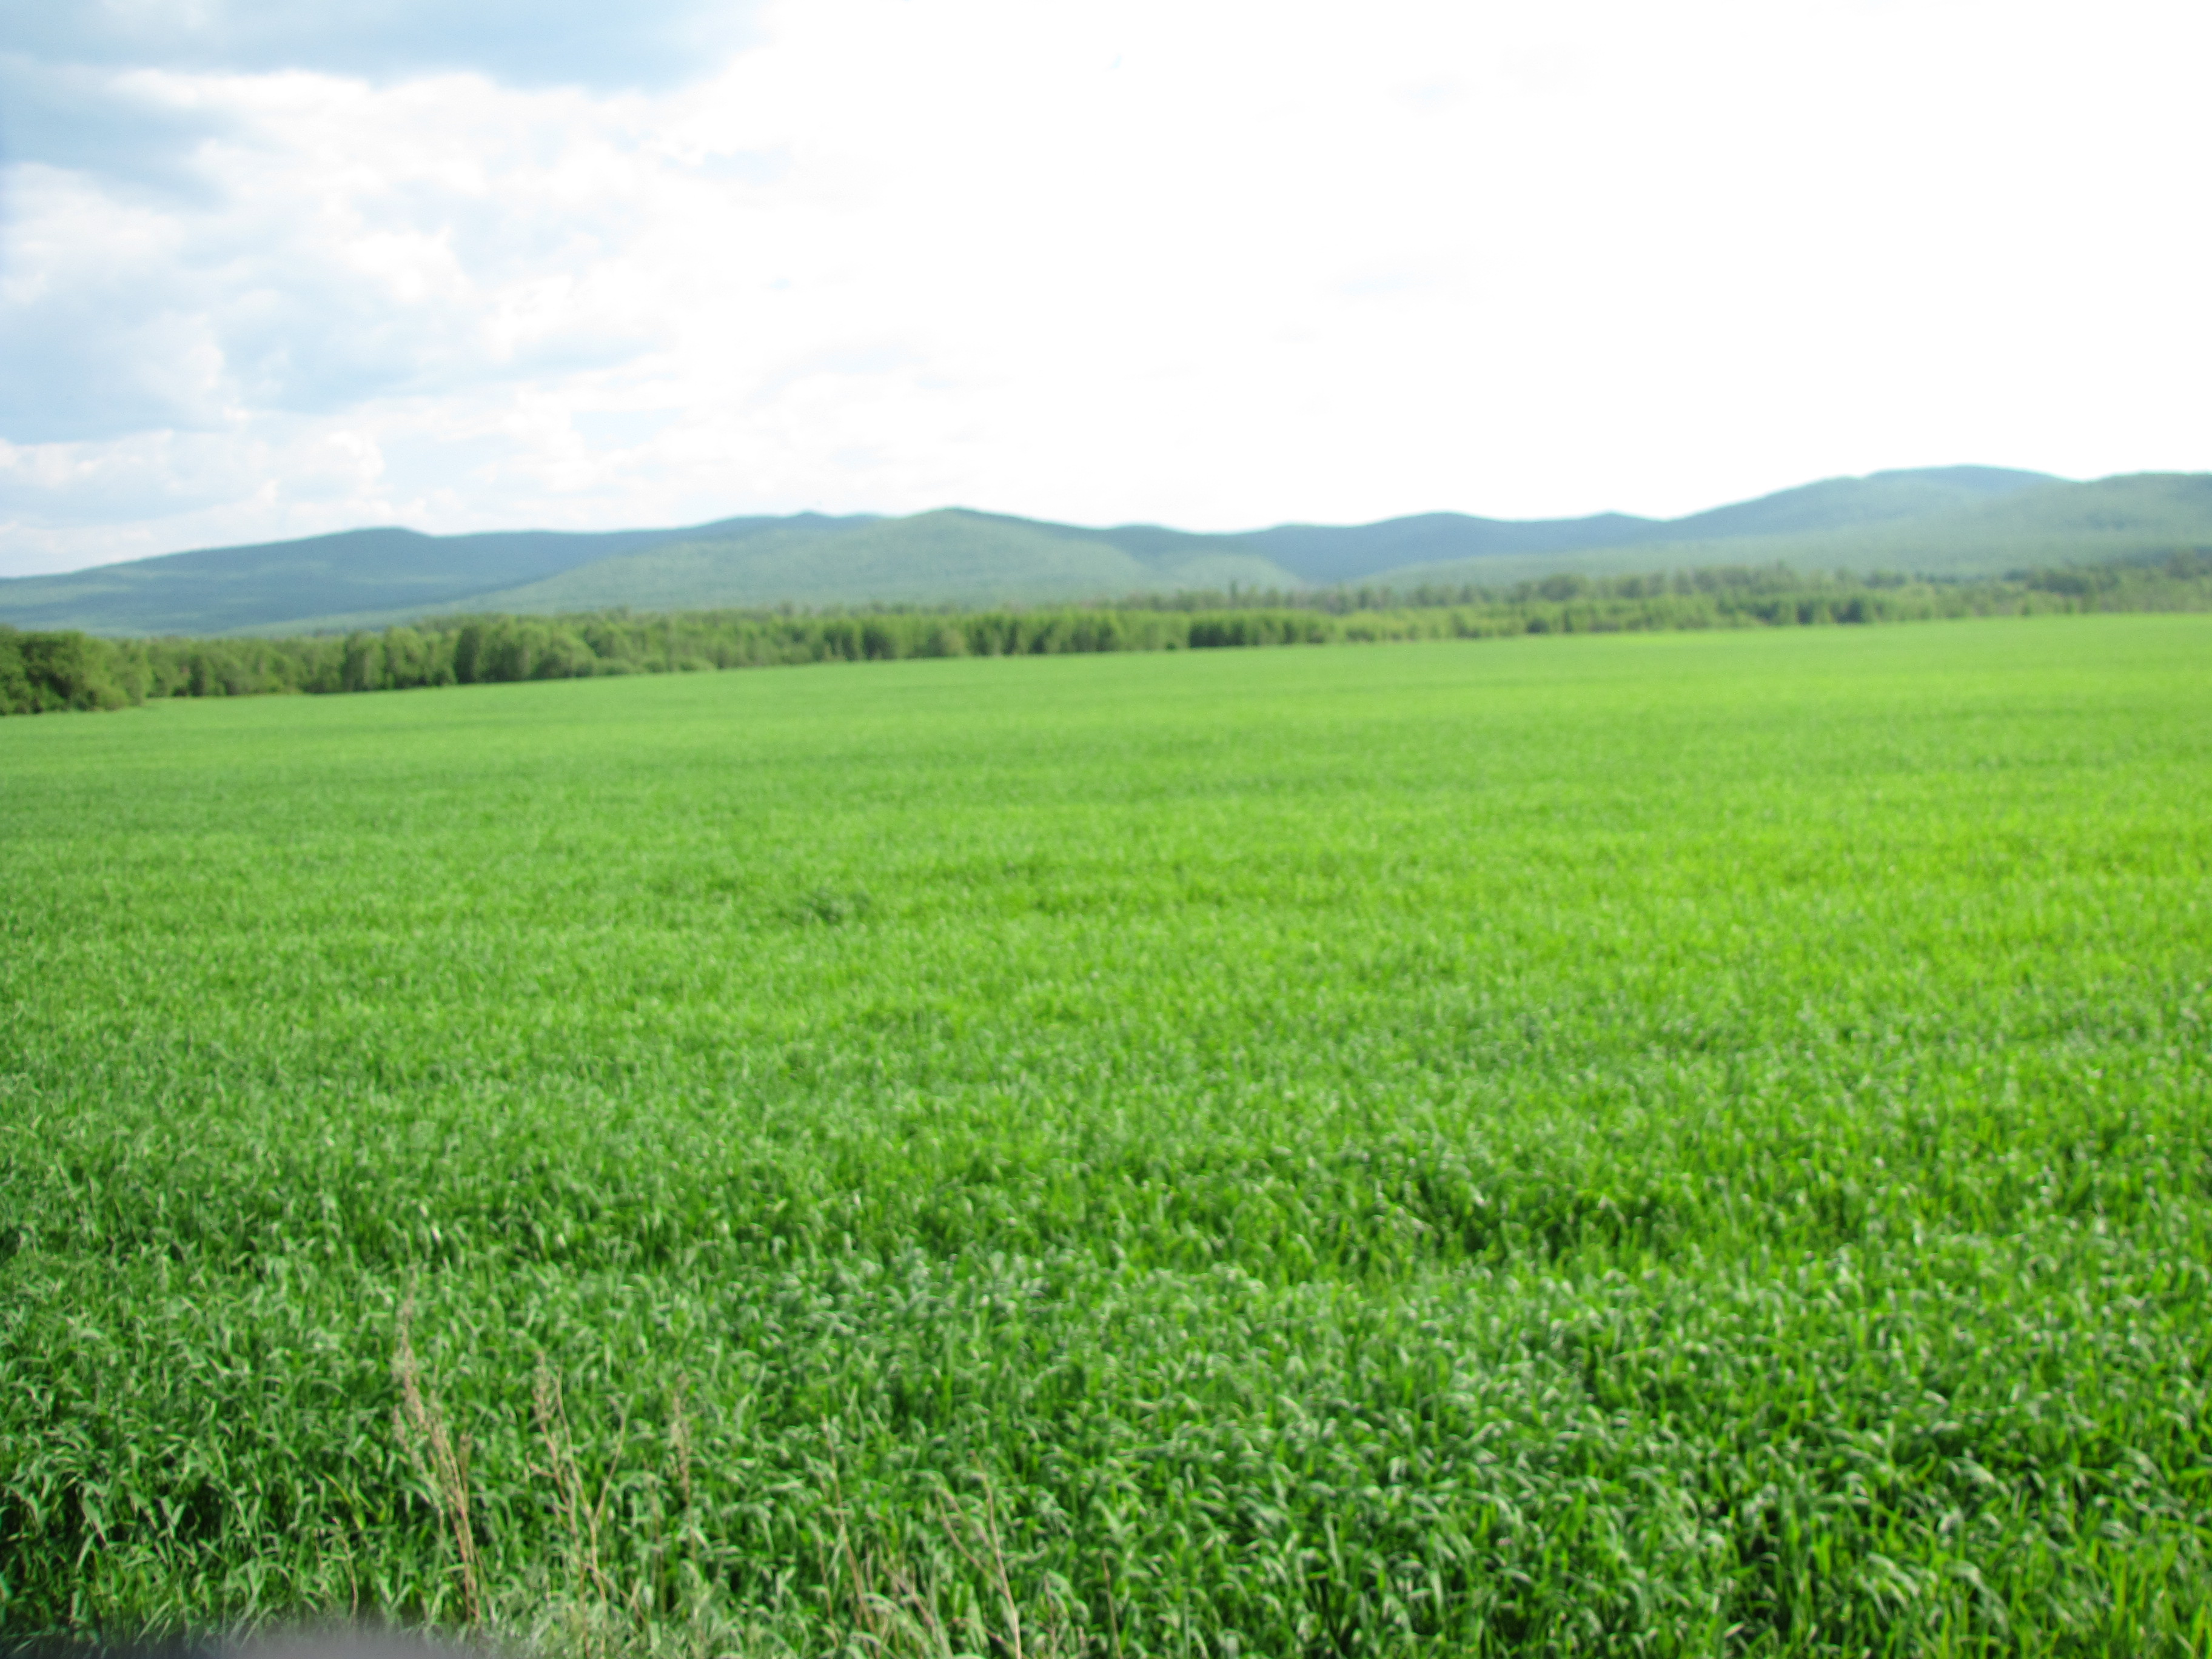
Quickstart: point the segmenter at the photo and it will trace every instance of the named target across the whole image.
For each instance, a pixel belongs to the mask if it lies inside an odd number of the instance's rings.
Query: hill
[[[951,507],[896,519],[813,515],[732,519],[687,528],[576,534],[535,531],[437,538],[401,529],[363,530],[293,542],[176,554],[68,574],[0,580],[0,623],[104,633],[273,633],[373,626],[436,614],[888,604],[1023,605],[1190,591],[1263,590],[1347,583],[1499,586],[1558,573],[1614,574],[1724,564],[1786,563],[1799,568],[1960,575],[2146,556],[2212,544],[2212,474],[2142,474],[2075,484],[2033,472],[1963,465],[1827,480],[1669,520],[1609,514],[1567,520],[1506,520],[1440,512],[1353,526],[1285,525],[1243,533],[1200,534],[1149,524],[1090,528]]]
[[[1615,574],[1727,565],[1785,564],[1798,569],[1962,577],[2051,566],[2124,562],[2212,546],[2212,474],[2138,474],[2078,483],[2050,483],[1919,512],[1899,512],[1850,522],[1814,521],[1790,531],[1791,497],[1829,489],[1824,485],[1668,523],[1660,537],[1623,546],[1583,547],[1547,557],[1463,558],[1400,566],[1374,579],[1395,586],[1508,584],[1556,574]],[[1845,491],[1814,504],[1832,515],[1875,504]]]
[[[417,616],[435,611],[453,599],[533,581],[583,564],[678,541],[732,543],[767,532],[860,523],[803,514],[796,518],[738,518],[688,528],[586,533],[526,531],[436,537],[396,526],[363,529],[292,541],[187,551],[63,574],[0,580],[0,620],[23,628],[76,628],[100,633],[225,633],[356,611]]]
[[[744,541],[685,540],[637,554],[617,556],[485,597],[475,608],[538,613],[631,606],[659,608],[757,605],[783,602],[815,605],[877,602],[981,604],[1083,599],[1213,586],[1297,586],[1298,577],[1258,554],[1222,546],[1228,538],[1183,537],[1134,552],[1109,534],[952,507],[901,519],[862,523],[823,535],[767,534]]]
[[[1671,521],[1613,514],[1558,520],[1500,520],[1451,514],[1431,514],[1352,528],[1292,525],[1261,532],[1242,538],[1312,583],[1373,580],[1395,569],[1445,562],[1556,556],[1692,540],[1846,528],[1937,514],[1984,502],[1993,497],[2062,482],[2045,474],[1988,467],[1962,466],[1889,472],[1815,483]],[[1644,568],[1637,555],[1625,555],[1626,564]]]

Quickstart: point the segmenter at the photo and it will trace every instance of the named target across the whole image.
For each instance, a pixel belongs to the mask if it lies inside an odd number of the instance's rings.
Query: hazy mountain
[[[0,620],[24,628],[77,628],[107,633],[223,633],[334,613],[370,611],[420,615],[454,599],[532,581],[585,563],[684,538],[727,542],[810,523],[835,527],[863,521],[802,514],[794,519],[733,519],[691,528],[586,533],[526,531],[434,537],[401,528],[364,529],[292,541],[183,552],[64,574],[0,580]]]
[[[852,526],[831,534],[764,535],[740,542],[686,539],[639,553],[603,559],[541,580],[487,595],[468,608],[539,612],[629,606],[657,608],[862,603],[988,603],[1079,599],[1229,585],[1297,586],[1297,577],[1258,556],[1222,549],[1215,538],[1190,538],[1196,549],[1167,549],[1152,559],[1138,557],[1099,532],[955,508]]]
[[[1431,514],[1349,528],[1291,525],[1250,533],[1238,539],[1312,583],[1330,584],[1370,579],[1394,568],[1449,561],[1549,555],[1681,540],[1830,529],[1933,514],[2057,481],[2049,475],[2005,469],[1965,466],[1881,473],[1824,481],[1671,521],[1615,514],[1558,520],[1499,520],[1453,514]]]
[[[1853,520],[1793,520],[1792,492],[1662,525],[1662,536],[1632,545],[1577,549],[1548,557],[1465,558],[1400,567],[1376,578],[1394,586],[1505,584],[1565,571],[1611,574],[1723,564],[1783,563],[1807,570],[1891,571],[1931,575],[1993,574],[2026,568],[2155,556],[2180,549],[2212,547],[2212,474],[2138,474],[2081,483],[2045,483],[1919,512],[1902,511]],[[1848,494],[1827,500],[1827,507],[1850,510]],[[1771,518],[1747,511],[1782,504]]]
[[[1513,521],[1436,513],[1357,526],[1290,525],[1238,534],[1196,534],[1151,525],[1087,528],[953,508],[897,519],[811,515],[730,520],[690,528],[585,534],[524,532],[441,538],[393,528],[173,555],[69,574],[0,580],[0,620],[22,627],[77,627],[101,632],[265,632],[374,625],[441,612],[926,603],[1046,602],[1178,591],[1284,588],[1341,582],[1500,586],[1556,572],[1663,569],[1704,564],[1786,562],[1800,568],[1967,574],[2212,545],[2212,475],[2145,474],[2077,484],[2003,468],[1946,467],[1828,480],[1668,521],[1612,514],[1571,520]]]
[[[1971,509],[2025,491],[2063,482],[2046,474],[1992,467],[1956,466],[1879,472],[1864,477],[1828,479],[1672,520],[1655,522],[1646,541],[1682,542],[1758,535],[1778,535],[1838,530]]]

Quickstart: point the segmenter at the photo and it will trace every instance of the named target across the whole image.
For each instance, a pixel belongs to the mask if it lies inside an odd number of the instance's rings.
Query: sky
[[[1455,510],[1504,517],[1687,512],[1826,476],[1972,461],[2074,476],[2212,467],[2212,246],[2201,91],[2212,12],[2201,0],[1374,0],[1358,7],[1235,0],[10,0],[0,15],[0,576],[358,526],[617,528],[794,511],[904,513],[955,504],[1080,523],[1159,522],[1209,531]]]

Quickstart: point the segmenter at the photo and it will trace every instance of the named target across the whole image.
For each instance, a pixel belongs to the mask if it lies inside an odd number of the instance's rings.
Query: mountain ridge
[[[2011,469],[1953,465],[1826,479],[1667,520],[1614,513],[1558,520],[1500,520],[1442,511],[1356,526],[1285,524],[1242,532],[1192,532],[1152,524],[1081,526],[954,506],[907,516],[750,515],[673,528],[586,532],[509,530],[441,538],[388,526],[288,541],[191,550],[58,575],[0,580],[0,623],[106,633],[264,633],[340,629],[465,611],[514,611],[1066,602],[1173,592],[1285,589],[1344,584],[1502,586],[1561,571],[1596,574],[1733,562],[1963,575],[2212,545],[2212,474],[2136,474],[2080,483]]]
[[[1577,550],[1542,562],[1514,559],[1431,562],[1389,573],[1400,586],[1509,583],[1556,574],[1608,574],[1723,564],[1786,564],[1800,568],[1950,577],[1990,575],[2035,568],[2130,560],[2212,546],[2212,474],[2142,473],[2018,490],[1942,511],[1779,533],[1747,529],[1731,534],[1655,538],[1626,548]],[[1668,522],[1669,530],[1711,518],[1708,514]]]

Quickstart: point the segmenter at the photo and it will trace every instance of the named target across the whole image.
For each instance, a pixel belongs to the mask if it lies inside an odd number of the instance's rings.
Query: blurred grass
[[[334,1609],[453,1624],[465,1613],[451,1513],[394,1419],[399,1306],[410,1291],[427,1403],[465,1443],[471,1532],[494,1627],[562,1648],[1012,1651],[1143,1653],[2200,1653],[2207,1646],[2212,1154],[2207,1056],[2212,625],[2188,616],[1278,652],[944,661],[170,706],[0,727],[0,1628],[208,1627]]]

